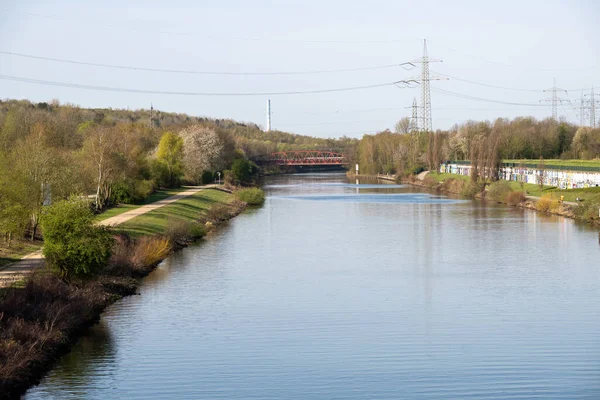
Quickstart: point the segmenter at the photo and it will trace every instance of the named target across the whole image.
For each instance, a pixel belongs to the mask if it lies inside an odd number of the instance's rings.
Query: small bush
[[[490,185],[487,191],[486,197],[498,202],[507,202],[507,197],[512,191],[510,184],[506,181],[496,181]]]
[[[508,194],[508,195],[506,199],[507,204],[512,205],[512,206],[517,205],[525,201],[526,200],[526,196],[524,192],[518,191],[513,191]]]
[[[554,198],[550,195],[547,194],[543,196],[536,202],[536,206],[537,210],[544,212],[552,212],[558,210],[560,204],[558,200]]]
[[[263,190],[259,188],[244,188],[246,189],[241,189],[234,192],[235,198],[248,204],[249,205],[260,205],[264,203],[265,199],[265,195]]]
[[[204,228],[200,223],[194,222],[177,219],[169,219],[167,224],[167,228],[166,235],[172,243],[177,243],[186,241],[192,239],[197,239],[205,236],[206,232]]]
[[[469,181],[463,187],[461,191],[461,195],[469,198],[473,198],[478,194],[480,193],[480,186],[476,183]]]
[[[43,253],[49,265],[57,271],[61,277],[68,279],[72,276],[84,276],[98,271],[107,264],[111,254],[111,248],[113,244],[113,239],[107,228],[94,225],[93,215],[87,200],[73,198],[67,201],[60,201],[46,208],[45,213],[42,218],[42,226],[45,242]]]
[[[432,176],[426,175],[422,181],[424,186],[431,188],[437,188],[439,185],[438,181],[434,178]]]
[[[206,220],[214,224],[222,222],[227,220],[231,218],[231,208],[224,204],[215,204],[207,211],[206,216]]]
[[[134,243],[131,261],[133,266],[137,268],[144,268],[156,265],[160,261],[167,257],[171,250],[171,241],[166,237],[142,237]]]

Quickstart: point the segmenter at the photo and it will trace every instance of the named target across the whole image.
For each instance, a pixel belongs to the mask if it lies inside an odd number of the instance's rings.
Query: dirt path
[[[425,177],[429,172],[430,171],[423,171],[417,175],[417,179],[421,181],[423,181]]]
[[[195,187],[172,196],[140,207],[123,213],[99,222],[100,225],[107,226],[116,226],[132,219],[136,217],[177,201],[206,189],[215,187],[218,185],[207,185],[200,187]],[[42,250],[37,251],[25,256],[19,261],[12,263],[0,268],[0,288],[7,286],[22,278],[28,273],[35,269],[45,266],[45,262],[42,254]]]

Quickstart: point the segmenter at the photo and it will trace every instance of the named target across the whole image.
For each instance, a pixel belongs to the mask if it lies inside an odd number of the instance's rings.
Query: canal
[[[245,212],[207,239],[168,258],[142,283],[139,296],[130,296],[110,307],[103,317],[41,383],[27,392],[25,399],[523,399],[600,399],[600,249],[598,232],[574,221],[501,205],[450,198],[412,187],[364,182],[358,185],[338,174],[272,176],[265,183],[268,199],[263,207]]]

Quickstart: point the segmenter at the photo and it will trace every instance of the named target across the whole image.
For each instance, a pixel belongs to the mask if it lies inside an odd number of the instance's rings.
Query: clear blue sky
[[[568,96],[575,106],[561,107],[559,115],[578,122],[580,89],[600,84],[600,52],[598,48],[600,4],[593,0],[555,1],[390,1],[356,1],[328,0],[278,1],[106,0],[94,2],[69,0],[40,1],[28,0],[0,0],[0,51],[97,63],[165,69],[237,72],[276,72],[324,70],[389,65],[421,58],[423,38],[427,38],[430,57],[443,59],[443,63],[431,64],[431,70],[460,79],[432,82],[432,87],[478,98],[533,105],[511,105],[461,98],[432,91],[433,128],[444,129],[469,119],[481,120],[528,115],[543,118],[551,115],[550,103],[541,108],[538,101],[551,95],[540,91],[551,87],[554,76],[558,87],[569,89]],[[22,98],[37,102],[54,99],[87,107],[149,108],[151,102],[160,110],[255,122],[265,126],[265,99],[272,98],[273,128],[323,137],[354,136],[393,127],[398,118],[410,115],[413,96],[420,102],[420,88],[400,89],[392,86],[354,91],[303,95],[213,97],[105,92],[0,80],[0,98]],[[0,74],[41,80],[158,91],[200,92],[282,92],[351,87],[391,82],[421,75],[419,68],[409,71],[397,67],[372,70],[308,75],[244,75],[222,76],[124,70],[53,62],[0,54]],[[473,84],[465,81],[532,91],[508,90]]]

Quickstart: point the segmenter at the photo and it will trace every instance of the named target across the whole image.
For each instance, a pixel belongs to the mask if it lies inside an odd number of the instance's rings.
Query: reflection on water
[[[28,392],[26,399],[166,399],[532,399],[600,399],[600,309],[597,304],[600,293],[600,235],[590,227],[565,219],[521,209],[444,197],[402,185],[353,184],[340,174],[309,174],[270,177],[265,184],[268,196],[264,207],[243,214],[202,243],[173,255],[145,280],[139,296],[130,297],[113,306],[85,340],[37,387]]]

